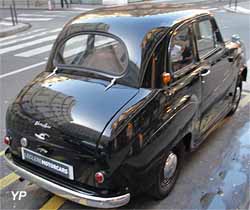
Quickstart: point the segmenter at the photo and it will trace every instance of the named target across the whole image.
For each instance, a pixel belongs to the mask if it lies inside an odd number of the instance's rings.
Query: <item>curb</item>
[[[0,31],[0,38],[2,38],[8,36],[13,35],[20,32],[24,31],[30,28],[31,26],[31,24],[27,23],[20,23],[19,22],[20,26],[14,26],[14,27],[4,31]]]
[[[234,13],[238,13],[250,15],[250,10],[246,9],[242,7],[238,6],[236,8],[234,7],[224,6],[224,9],[230,12]]]

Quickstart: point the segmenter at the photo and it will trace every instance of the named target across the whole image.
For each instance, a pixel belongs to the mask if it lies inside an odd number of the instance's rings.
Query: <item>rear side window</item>
[[[94,34],[79,34],[70,38],[62,45],[57,52],[55,57],[57,65],[65,67],[76,67],[80,69],[84,69],[84,68],[96,71],[100,71],[108,74],[115,75],[120,75],[124,72],[127,67],[128,63],[128,59],[127,52],[124,45],[119,41],[112,37],[104,35]]]
[[[201,57],[209,52],[215,48],[215,44],[214,40],[213,31],[212,25],[210,20],[204,20],[194,24],[194,29],[196,37],[197,46],[199,54],[200,58]]]

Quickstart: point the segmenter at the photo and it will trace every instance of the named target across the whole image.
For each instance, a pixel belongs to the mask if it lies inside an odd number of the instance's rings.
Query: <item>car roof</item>
[[[182,6],[174,4],[160,3],[137,3],[123,6],[119,6],[107,7],[99,8],[79,15],[70,22],[70,24],[81,23],[98,22],[107,23],[111,26],[117,26],[121,24],[124,28],[129,25],[127,24],[133,21],[134,26],[139,26],[143,23],[147,23],[147,28],[164,27],[170,27],[176,23],[184,19],[188,19],[196,16],[206,14],[210,14],[210,12],[206,10],[196,9],[190,9],[190,6]]]
[[[168,29],[174,25],[194,17],[202,15],[210,15],[209,11],[205,10],[192,9],[188,6],[180,6],[163,3],[138,3],[125,6],[106,7],[97,9],[78,15],[67,23],[57,39],[57,42],[72,34],[88,31],[102,32],[114,35],[120,38],[127,47],[129,59],[133,68],[133,75],[127,76],[134,79],[134,81],[139,81],[140,73],[139,71],[143,68],[143,64],[149,54],[148,51],[152,50],[153,42],[156,42],[166,31]]]

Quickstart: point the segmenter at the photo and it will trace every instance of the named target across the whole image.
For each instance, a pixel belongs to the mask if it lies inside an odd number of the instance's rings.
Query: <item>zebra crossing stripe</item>
[[[51,41],[56,39],[57,35],[53,35],[51,36],[50,36],[39,39],[29,42],[24,43],[9,47],[0,49],[0,55],[14,51],[25,48],[26,47],[28,47],[38,44],[45,42]]]
[[[49,44],[51,45],[45,45],[47,46],[40,47],[30,50],[14,55],[14,56],[21,57],[26,57],[26,58],[34,56],[40,54],[50,51],[53,45],[54,44]]]
[[[53,19],[51,18],[32,18],[34,17],[27,18],[23,17],[19,17],[18,20],[21,21],[32,21],[30,22],[37,21],[49,21]],[[11,20],[11,17],[7,17],[7,18],[4,19],[6,20]]]
[[[18,38],[21,37],[25,36],[39,32],[43,31],[46,29],[44,28],[40,28],[42,29],[38,29],[31,31],[27,32],[18,34],[19,35],[14,35],[3,38],[0,38],[0,42],[6,41],[17,38],[18,36]]]
[[[51,44],[49,45],[45,45],[47,46],[40,47],[30,50],[17,54],[13,55],[19,57],[24,57],[26,58],[41,54],[46,52],[50,51],[53,45]],[[75,54],[77,52],[78,52],[82,51],[82,47],[80,46],[81,47],[74,48],[66,52],[65,56],[71,56]],[[98,41],[97,40],[96,45],[99,46],[103,44],[105,44],[105,41]]]
[[[47,63],[45,62],[47,61],[43,61],[39,63],[38,63],[28,66],[25,67],[17,70],[12,71],[8,73],[0,75],[0,79],[13,75],[29,70],[35,68],[39,66],[41,66]]]
[[[57,32],[61,30],[61,28],[60,28],[53,30],[49,31],[45,31],[34,35],[22,37],[23,38],[18,38],[14,40],[8,42],[4,42],[0,43],[0,47],[1,47],[13,44],[24,41],[38,37],[45,35],[49,33],[53,33]]]
[[[57,15],[43,14],[19,14],[18,17],[44,17],[49,18],[62,17],[66,17],[62,15]]]

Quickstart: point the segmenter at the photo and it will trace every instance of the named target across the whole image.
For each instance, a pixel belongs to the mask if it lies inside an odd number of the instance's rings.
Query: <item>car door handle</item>
[[[210,74],[211,71],[209,70],[211,69],[205,68],[201,71],[201,76],[204,77]]]

